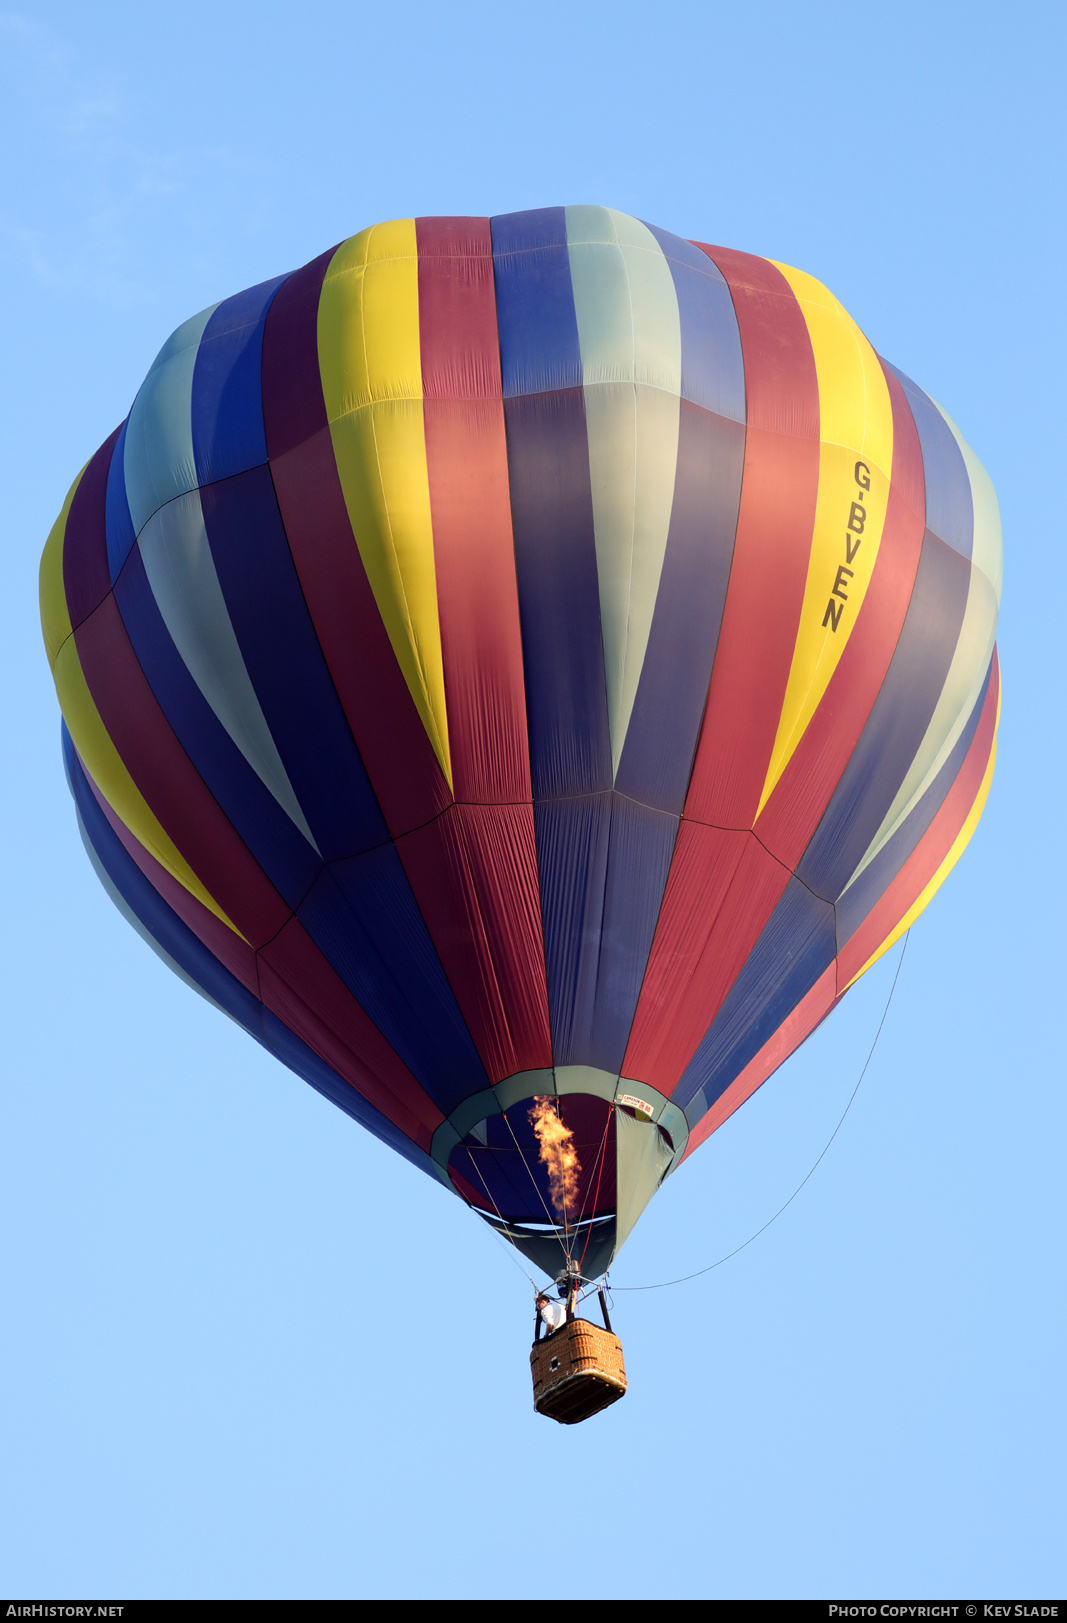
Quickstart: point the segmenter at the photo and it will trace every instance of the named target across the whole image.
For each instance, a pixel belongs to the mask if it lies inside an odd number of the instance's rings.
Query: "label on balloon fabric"
[[[633,1110],[647,1120],[651,1121],[655,1108],[652,1103],[632,1094],[619,1094],[616,1099],[617,1103]]]

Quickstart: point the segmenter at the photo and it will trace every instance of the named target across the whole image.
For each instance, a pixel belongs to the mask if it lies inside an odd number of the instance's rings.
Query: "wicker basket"
[[[533,1346],[531,1356],[535,1410],[564,1424],[578,1423],[623,1397],[627,1387],[621,1343],[613,1333],[586,1320],[573,1319]]]

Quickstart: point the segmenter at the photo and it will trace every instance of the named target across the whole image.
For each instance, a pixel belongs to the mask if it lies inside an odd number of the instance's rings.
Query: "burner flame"
[[[581,1168],[577,1152],[574,1147],[572,1130],[564,1125],[559,1115],[555,1100],[548,1096],[538,1096],[534,1100],[528,1116],[539,1144],[539,1158],[548,1170],[550,1197],[557,1213],[566,1226],[569,1208],[572,1214],[576,1206]]]

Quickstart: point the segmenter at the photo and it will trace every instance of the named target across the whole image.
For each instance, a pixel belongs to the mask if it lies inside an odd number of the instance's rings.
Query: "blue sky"
[[[1062,561],[1064,12],[1053,5],[519,4],[209,4],[39,4],[0,12],[5,171],[0,217],[6,387],[0,396],[10,590],[3,648],[6,860],[4,1166],[4,1469],[0,1476],[0,1589],[33,1596],[1045,1596],[1064,1591],[1064,1101],[1061,1052],[1064,565]],[[632,1383],[626,1401],[582,1428],[556,1428],[530,1411],[529,1288],[511,1259],[465,1209],[315,1095],[165,971],[107,902],[81,849],[58,750],[58,712],[36,621],[36,572],[42,544],[75,471],[125,413],[153,356],[174,325],[212,301],[298,264],[375,219],[425,213],[491,213],[564,202],[605,202],[670,229],[801,265],[839,295],[875,345],[945,405],[994,477],[1004,518],[1003,707],[997,777],[975,841],[912,935],[880,1045],[845,1125],[810,1183],[778,1222],[741,1255],[689,1285],[614,1298]],[[732,1250],[780,1206],[824,1147],[863,1066],[896,966],[894,950],[803,1049],[663,1190],[618,1260],[618,1285],[673,1279]]]

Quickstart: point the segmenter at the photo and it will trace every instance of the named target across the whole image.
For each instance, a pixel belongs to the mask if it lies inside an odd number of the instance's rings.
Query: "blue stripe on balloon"
[[[982,688],[960,737],[933,781],[902,822],[853,883],[849,885],[836,904],[839,938],[842,944],[849,940],[899,873],[932,823],[954,783],[973,741],[986,699],[992,668],[991,663]]]
[[[716,1016],[684,1072],[671,1098],[684,1109],[691,1129],[770,1038],[833,961],[837,950],[834,909],[792,878]]]
[[[561,854],[582,842],[590,795],[611,789],[612,769],[582,391],[578,389],[505,402],[515,553],[523,651],[531,773],[535,808],[551,802],[554,826],[572,820],[573,832],[559,841]],[[566,875],[554,872],[555,847],[542,843],[543,820],[537,822],[542,917],[552,1029],[569,1024],[561,1009],[581,994],[570,978],[581,956],[582,942],[569,937],[575,922],[560,893]]]
[[[114,448],[108,474],[105,504],[105,531],[109,574],[112,584],[116,581],[136,538],[127,496],[124,473],[125,444],[128,420],[123,424]]]
[[[169,635],[152,592],[139,551],[135,547],[115,585],[115,598],[132,646],[151,689],[179,741],[203,781],[279,893],[294,910],[322,868],[321,860],[223,727],[191,675]]]
[[[611,787],[611,764],[599,596],[579,341],[573,303],[563,209],[559,208],[492,220],[497,309],[505,384],[505,416],[534,798],[594,792]]]
[[[971,571],[968,559],[927,530],[909,606],[890,667],[860,737],[827,808],[797,868],[796,875],[818,895],[834,901],[840,896],[881,826],[921,744],[945,682],[962,624]]]
[[[957,441],[941,414],[925,392],[901,371],[885,362],[902,386],[917,428],[923,459],[926,490],[926,528],[967,559],[972,557],[974,533],[973,504],[969,475]]]
[[[601,929],[595,954],[596,972],[591,997],[579,1014],[584,1025],[588,1021],[588,1032],[574,1028],[571,1057],[558,1059],[558,1063],[586,1063],[616,1074],[621,1070],[670,867],[678,829],[677,816],[639,805],[616,793],[612,797]]]
[[[566,1045],[576,1020],[588,1022],[589,956],[565,865],[573,851],[594,851],[603,812],[600,802],[578,799],[611,790],[612,770],[582,370],[563,209],[499,217],[491,221],[516,566],[524,663],[532,786],[536,806],[542,915],[552,1028]],[[550,813],[539,803],[555,801]]]
[[[744,458],[745,428],[682,400],[680,406],[678,465],[666,551],[648,645],[616,781],[617,789],[641,802],[674,813],[681,813],[690,780],[720,627],[733,553]]]
[[[494,217],[490,222],[493,251],[503,396],[507,399],[582,386],[583,378],[567,242],[565,209],[551,208]]]
[[[552,1214],[549,1192],[534,1151],[525,1162],[514,1147],[472,1151],[466,1144],[460,1144],[453,1149],[449,1158],[449,1168],[459,1174],[483,1198],[487,1196],[496,1212],[512,1221],[544,1224]]]
[[[619,1073],[642,982],[677,833],[677,817],[639,806],[609,791],[574,801],[544,801],[535,805],[554,1064],[588,1064]]]
[[[186,975],[273,1055],[370,1132],[431,1176],[438,1176],[429,1157],[374,1108],[251,994],[217,959],[154,889],[112,830],[87,781],[65,726],[63,744],[69,780],[82,821],[97,857],[121,896],[152,938]]]
[[[611,791],[574,800],[534,802],[553,1057],[554,1064],[594,1063],[587,1049],[596,991],[611,818]]]
[[[261,393],[261,363],[264,323],[275,292],[287,278],[281,275],[224,300],[211,314],[197,351],[193,374],[191,404],[192,436],[198,483],[204,485],[266,463],[267,457]]]
[[[202,488],[201,502],[213,560],[236,638],[260,707],[300,807],[325,861],[348,857],[390,838],[317,640],[288,545],[268,467],[263,466]]]
[[[395,846],[390,844],[346,862],[336,863],[322,875],[297,912],[302,925],[398,1055],[445,1115],[471,1094],[491,1086],[415,900]]]
[[[612,771],[600,609],[582,389],[578,388],[505,401],[505,413],[516,569],[521,625],[532,784],[534,799],[589,793],[611,787]]]
[[[648,228],[659,243],[670,268],[678,301],[682,339],[682,397],[698,406],[742,425],[746,422],[745,374],[739,329],[729,288],[723,275],[708,255],[691,243],[649,224]]]

